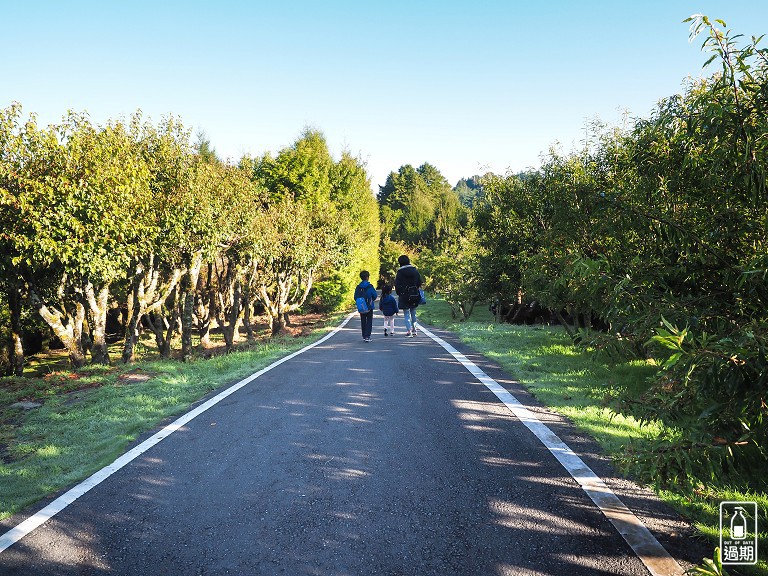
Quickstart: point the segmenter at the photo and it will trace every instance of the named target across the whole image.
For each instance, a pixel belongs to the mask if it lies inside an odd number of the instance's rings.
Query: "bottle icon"
[[[747,535],[747,521],[743,513],[743,507],[736,507],[733,515],[731,519],[731,538],[738,540],[746,539]]]

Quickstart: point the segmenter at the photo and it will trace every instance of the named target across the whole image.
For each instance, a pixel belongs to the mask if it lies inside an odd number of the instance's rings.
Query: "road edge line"
[[[598,475],[564,442],[530,410],[521,403],[518,399],[450,344],[419,324],[419,329],[442,347],[469,371],[474,377],[488,388],[539,440],[548,449],[612,524],[653,576],[681,576],[685,573],[682,568],[642,522],[629,509]]]
[[[232,385],[200,405],[184,414],[103,468],[93,474],[57,498],[39,511],[0,536],[0,554],[54,516],[119,470],[192,420],[235,392],[274,368],[323,343],[343,329],[356,313],[350,313],[341,323],[325,336],[313,343],[278,360]]]

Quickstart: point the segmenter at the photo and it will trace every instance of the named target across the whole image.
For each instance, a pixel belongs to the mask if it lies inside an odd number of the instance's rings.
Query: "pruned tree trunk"
[[[248,282],[245,282],[243,288],[243,323],[246,330],[247,340],[252,341],[255,337],[251,323],[251,313],[252,305],[250,293],[250,286]]]
[[[25,361],[25,357],[23,345],[21,319],[21,305],[22,299],[19,285],[15,282],[11,281],[8,285],[8,289],[7,293],[10,313],[10,325],[11,329],[9,347],[9,371],[11,375],[18,376],[22,376]]]
[[[462,315],[462,321],[468,320],[471,315],[476,304],[476,300],[473,300],[468,303],[466,302],[460,302],[460,308]]]
[[[172,353],[172,345],[174,334],[178,334],[181,323],[181,310],[183,302],[178,294],[175,294],[173,307],[171,309],[171,316],[170,321],[166,321],[164,341],[164,346],[161,355],[164,358],[170,358]]]
[[[166,358],[169,356],[164,353],[168,347],[165,336],[165,329],[167,321],[164,315],[157,313],[148,314],[147,317],[150,328],[155,336],[155,340],[158,352],[162,358]]]
[[[29,301],[63,344],[68,352],[72,368],[81,368],[85,362],[85,351],[83,343],[83,328],[86,316],[85,307],[81,301],[74,302],[69,312],[64,305],[61,310],[45,304],[34,289],[29,287]],[[59,292],[62,293],[67,278],[63,278]]]
[[[224,339],[227,352],[232,351],[236,338],[236,333],[239,323],[241,300],[241,295],[240,280],[235,280],[233,286],[229,314],[225,314],[225,306],[223,301],[223,297],[220,293],[220,304],[217,308],[217,321],[222,332]]]
[[[215,315],[215,308],[216,304],[215,295],[212,285],[213,275],[213,262],[209,262],[207,266],[207,280],[205,290],[200,285],[198,289],[200,302],[198,316],[200,323],[200,343],[203,348],[209,348],[212,344],[210,338],[211,320]]]
[[[83,324],[83,328],[81,334],[81,341],[83,350],[87,353],[90,354],[92,348],[93,342],[90,336],[90,326],[88,321],[87,306],[84,305],[84,309],[86,314]]]
[[[146,264],[138,263],[135,269],[128,302],[128,320],[126,324],[124,347],[122,357],[123,362],[133,362],[135,346],[138,341],[138,330],[142,317],[160,311],[171,296],[179,282],[183,272],[182,268],[174,268],[169,276],[158,269],[156,258],[153,254]],[[150,319],[150,325],[155,335],[159,350],[166,344],[163,332],[166,326],[164,321],[159,342],[157,337],[158,333],[153,319]]]
[[[521,304],[516,305],[516,310],[513,317],[508,322],[512,324],[516,324],[520,322],[521,318],[526,311],[526,307]]]
[[[92,336],[91,357],[93,364],[109,364],[109,357],[106,339],[106,323],[107,311],[109,300],[109,289],[108,285],[102,286],[97,292],[92,283],[89,281],[84,284],[84,295],[89,307],[90,327]]]
[[[276,336],[285,331],[287,327],[285,321],[285,317],[279,314],[270,318],[271,328],[271,332],[272,336]]]
[[[302,284],[300,273],[296,278],[289,272],[280,271],[275,274],[269,284],[261,283],[257,292],[257,299],[263,304],[269,318],[272,336],[277,335],[285,330],[287,326],[286,315],[299,309],[306,300],[312,287],[314,270],[309,270],[306,275],[306,281]]]
[[[196,289],[202,262],[202,254],[198,251],[193,257],[185,275],[181,283],[181,305],[182,309],[181,316],[182,342],[182,361],[190,361],[192,357],[192,340],[195,300]]]
[[[151,328],[155,337],[158,352],[162,358],[170,358],[171,354],[171,344],[174,327],[178,320],[178,282],[172,288],[169,294],[158,306],[154,306],[149,309],[147,313],[147,317]],[[167,316],[170,310],[170,322]]]
[[[123,363],[133,362],[135,347],[138,337],[138,325],[141,315],[141,296],[140,292],[142,283],[143,268],[140,264],[136,266],[131,285],[131,292],[128,299],[128,318],[126,324],[123,350],[121,359]]]
[[[558,321],[564,328],[571,339],[574,343],[577,339],[576,333],[574,330],[567,322],[559,310],[553,310],[554,313]]]

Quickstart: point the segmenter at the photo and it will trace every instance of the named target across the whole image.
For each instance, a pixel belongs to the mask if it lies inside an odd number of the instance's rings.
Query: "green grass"
[[[76,372],[66,369],[66,356],[46,356],[31,364],[24,378],[0,378],[0,519],[6,518],[46,496],[74,484],[114,460],[139,435],[156,427],[161,421],[184,412],[194,402],[214,390],[241,379],[286,354],[319,338],[327,331],[321,328],[308,337],[279,339],[262,343],[250,349],[184,364],[177,361],[144,360],[128,366],[90,366]],[[611,364],[599,360],[593,352],[573,345],[563,330],[555,327],[496,325],[486,308],[478,306],[470,322],[455,322],[446,303],[436,299],[419,308],[419,320],[452,329],[469,346],[496,361],[548,406],[570,418],[579,427],[592,435],[608,455],[622,455],[625,444],[655,438],[663,428],[657,422],[641,426],[637,420],[613,412],[608,405],[618,395],[637,397],[647,388],[647,378],[656,371],[651,362],[639,361]],[[716,485],[704,481],[697,488],[656,488],[659,496],[679,510],[705,535],[716,541],[720,500],[756,500],[761,510],[768,510],[768,496],[737,485]],[[44,406],[28,412],[8,406],[22,399],[41,402]],[[768,574],[768,567],[763,561],[756,569],[739,569],[742,574]],[[768,549],[768,534],[761,533],[761,558]],[[130,375],[149,377],[146,381],[127,379]],[[340,316],[328,320],[334,326]],[[118,359],[117,349],[110,352]]]
[[[656,438],[661,430],[661,424],[651,423],[643,426],[634,418],[615,413],[606,406],[619,393],[628,390],[639,393],[647,388],[647,379],[656,372],[656,367],[649,361],[634,361],[613,365],[597,362],[594,355],[574,345],[562,328],[547,326],[518,326],[506,324],[494,324],[492,316],[482,308],[479,320],[456,322],[451,318],[448,306],[440,300],[432,300],[429,305],[419,309],[421,320],[449,328],[457,333],[463,342],[500,365],[525,386],[542,402],[568,417],[582,429],[591,433],[607,453],[617,452],[630,440]]]
[[[493,317],[485,307],[477,307],[469,322],[459,322],[452,318],[449,305],[438,299],[431,299],[428,304],[419,308],[419,320],[453,330],[465,344],[495,361],[547,406],[570,419],[578,427],[591,435],[607,455],[615,458],[626,457],[626,446],[642,447],[664,432],[675,438],[675,433],[656,422],[642,424],[635,418],[617,413],[610,407],[617,398],[636,400],[648,389],[650,377],[656,373],[657,368],[651,361],[639,360],[611,363],[604,360],[592,350],[574,345],[561,327],[494,324]],[[763,515],[760,521],[759,549],[761,561],[757,567],[728,567],[730,574],[768,574],[768,564],[764,560],[768,551],[768,496],[745,485],[716,484],[709,480],[702,480],[693,487],[652,485],[660,497],[675,508],[716,546],[719,538],[719,502],[727,500],[756,501]]]
[[[241,351],[185,363],[173,360],[147,360],[128,365],[90,366],[76,372],[57,370],[42,377],[0,378],[0,519],[6,518],[50,494],[72,485],[113,461],[141,434],[156,427],[163,420],[186,411],[192,403],[214,390],[235,382],[266,366],[276,359],[322,337],[329,328],[321,326],[310,335],[299,338],[286,337],[264,342]],[[42,407],[27,411],[9,405],[21,399],[42,402]],[[328,324],[335,325],[340,317],[335,315]]]

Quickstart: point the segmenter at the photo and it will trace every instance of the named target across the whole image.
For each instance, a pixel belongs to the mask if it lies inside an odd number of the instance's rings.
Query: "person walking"
[[[373,318],[374,310],[373,303],[377,298],[378,295],[375,288],[369,281],[370,273],[364,269],[360,274],[361,281],[355,289],[354,297],[361,319],[362,338],[366,342],[370,342],[373,324]]]
[[[406,330],[406,336],[413,337],[417,335],[416,322],[416,309],[421,301],[421,297],[419,289],[422,283],[420,274],[417,268],[410,263],[410,258],[406,255],[401,255],[398,259],[399,268],[396,274],[395,281],[395,290],[398,295],[399,310],[403,310]]]
[[[389,335],[395,335],[395,330],[394,319],[398,312],[398,304],[392,293],[392,287],[388,285],[382,286],[382,296],[380,301],[379,308],[382,312],[384,316],[384,333],[385,337]]]

